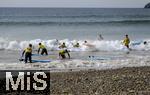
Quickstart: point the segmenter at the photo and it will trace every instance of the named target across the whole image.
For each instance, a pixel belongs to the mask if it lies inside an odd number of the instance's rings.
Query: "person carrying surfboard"
[[[59,53],[59,58],[62,57],[60,58],[64,59],[66,58],[66,54],[65,56],[66,52],[70,60],[70,55],[68,50],[66,49],[64,50],[60,50]]]
[[[46,55],[48,55],[47,50],[45,46],[43,44],[39,43],[38,55],[40,51],[40,49],[42,49],[41,54],[42,56],[45,52]]]
[[[25,53],[25,59],[24,60],[26,64],[28,62],[28,59],[31,64],[32,62],[32,44],[28,44],[30,45],[23,51],[22,56],[23,57]]]
[[[127,49],[132,50],[129,48],[130,40],[128,36],[129,35],[125,35],[125,39],[123,41],[124,46],[128,47],[127,48]]]

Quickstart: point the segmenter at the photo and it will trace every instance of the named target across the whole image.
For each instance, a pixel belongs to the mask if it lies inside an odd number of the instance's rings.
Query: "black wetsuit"
[[[28,59],[31,64],[32,62],[32,56],[31,58],[32,54],[28,52],[26,52],[25,55],[25,63],[29,62],[28,61]]]
[[[23,51],[22,56],[23,56],[25,52],[25,59],[24,60],[26,64],[28,62],[28,59],[31,64],[32,62],[32,49],[33,48],[29,47],[27,48]]]
[[[45,53],[47,55],[48,55],[47,50],[46,48],[43,48],[41,52],[41,56],[42,55]]]

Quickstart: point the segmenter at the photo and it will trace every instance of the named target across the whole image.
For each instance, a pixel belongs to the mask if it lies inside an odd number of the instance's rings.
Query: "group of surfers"
[[[24,60],[26,64],[29,60],[30,63],[32,63],[32,44],[28,44],[30,45],[26,48],[24,50],[22,53],[22,58],[25,54],[25,56]],[[67,48],[65,44],[64,42],[63,44],[58,47],[62,50],[59,51],[59,58],[65,59],[66,57],[66,55],[67,53],[70,60],[70,56],[69,51],[65,48]],[[38,46],[38,55],[40,53],[41,55],[45,55],[43,54],[48,55],[47,49],[46,49],[45,45],[44,45],[41,43],[39,43]],[[79,43],[78,42],[75,46],[74,44],[74,47],[79,47]],[[41,54],[40,51],[40,49],[41,50]]]
[[[23,51],[22,56],[22,58],[25,54],[25,56],[24,60],[26,64],[28,61],[28,59],[31,64],[32,62],[32,44],[28,44],[30,45]],[[68,50],[66,48],[68,47],[64,44],[66,43],[62,43],[59,47],[61,50],[59,52],[59,58],[64,59],[66,58],[66,53],[70,59],[70,55]],[[47,49],[46,49],[45,45],[44,45],[41,43],[39,43],[38,48],[38,53],[39,55],[41,49],[41,55],[45,55],[43,54],[48,55]],[[131,50],[130,46],[129,48],[130,41],[129,37],[127,36],[129,35],[125,35],[125,37],[122,43],[128,50]],[[76,48],[80,47],[79,43],[77,43],[73,46],[76,47],[78,47]],[[85,45],[91,47],[89,45],[91,44],[87,44],[87,41],[84,41],[84,43]],[[99,39],[102,40],[103,40],[103,38],[100,34],[99,36]],[[146,44],[145,42],[144,44]]]

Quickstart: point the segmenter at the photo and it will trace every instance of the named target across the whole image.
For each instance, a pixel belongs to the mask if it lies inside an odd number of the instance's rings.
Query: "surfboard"
[[[47,63],[52,61],[48,60],[32,60],[33,63],[38,63],[36,62],[43,63]]]
[[[37,62],[42,63],[47,63],[52,61],[50,60],[32,60],[33,63],[39,63]],[[26,59],[19,59],[19,61],[24,61]]]
[[[42,54],[32,54],[32,56],[46,56],[51,55],[53,54],[44,55],[46,54],[40,55]]]
[[[89,56],[88,58],[91,60],[110,60],[113,59],[109,57],[105,57],[95,56]]]
[[[45,55],[37,54],[32,54],[32,56],[48,56],[44,54]]]

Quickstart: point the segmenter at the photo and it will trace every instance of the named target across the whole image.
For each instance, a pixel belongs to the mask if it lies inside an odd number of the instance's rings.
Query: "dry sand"
[[[150,95],[150,67],[131,67],[129,68],[124,68],[112,70],[89,70],[79,71],[61,72],[51,72],[50,79],[50,91],[51,95],[74,95]]]

